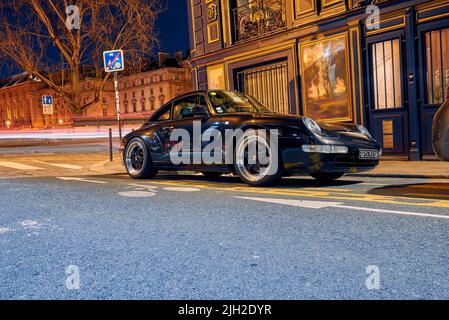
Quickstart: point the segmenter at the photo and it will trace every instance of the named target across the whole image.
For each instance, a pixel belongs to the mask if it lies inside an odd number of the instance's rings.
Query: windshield
[[[213,107],[217,113],[221,114],[226,113],[274,113],[259,102],[254,98],[248,95],[241,93],[237,92],[223,91],[210,91],[208,95]]]

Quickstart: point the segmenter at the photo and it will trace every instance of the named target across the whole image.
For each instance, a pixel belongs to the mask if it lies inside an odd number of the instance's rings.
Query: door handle
[[[174,127],[172,126],[166,126],[168,127],[163,127],[162,130],[165,131],[170,131],[174,129]]]

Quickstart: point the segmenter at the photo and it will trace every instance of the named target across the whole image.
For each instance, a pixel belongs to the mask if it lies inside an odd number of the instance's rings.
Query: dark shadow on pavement
[[[387,186],[372,189],[368,192],[369,194],[387,196],[398,197],[405,197],[419,199],[449,200],[449,183],[439,182],[430,182],[426,183],[404,184],[401,185]]]

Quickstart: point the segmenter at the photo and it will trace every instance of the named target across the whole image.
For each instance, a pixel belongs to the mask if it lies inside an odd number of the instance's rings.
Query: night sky
[[[182,50],[185,51],[189,49],[189,41],[187,4],[188,0],[162,0],[162,3],[165,5],[166,9],[160,16],[158,26],[158,30],[161,50],[166,52],[173,53],[178,50]]]
[[[187,4],[187,0],[160,0],[165,10],[160,15],[157,26],[157,30],[159,37],[159,45],[161,51],[173,54],[178,50],[188,51],[189,47],[189,41]],[[8,77],[12,73],[20,72],[20,70],[15,70],[12,72],[2,65],[0,65],[0,79]]]

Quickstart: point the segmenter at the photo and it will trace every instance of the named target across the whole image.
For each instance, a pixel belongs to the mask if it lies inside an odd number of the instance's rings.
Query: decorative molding
[[[218,6],[214,3],[212,3],[207,6],[207,22],[209,23],[217,21],[218,17]]]
[[[211,44],[219,41],[220,39],[220,30],[218,21],[216,21],[209,24],[207,26],[207,31],[208,43]],[[211,31],[212,28],[216,27],[216,37],[214,38],[212,38]]]
[[[397,16],[389,18],[382,20],[381,19],[379,23],[380,25],[380,29],[370,30],[366,30],[365,28],[365,34],[368,35],[373,35],[389,31],[398,29],[403,28],[406,26],[406,19],[405,15],[400,15],[402,16]],[[386,22],[397,20],[398,20],[401,19],[401,22],[387,27],[382,28],[382,24]]]

